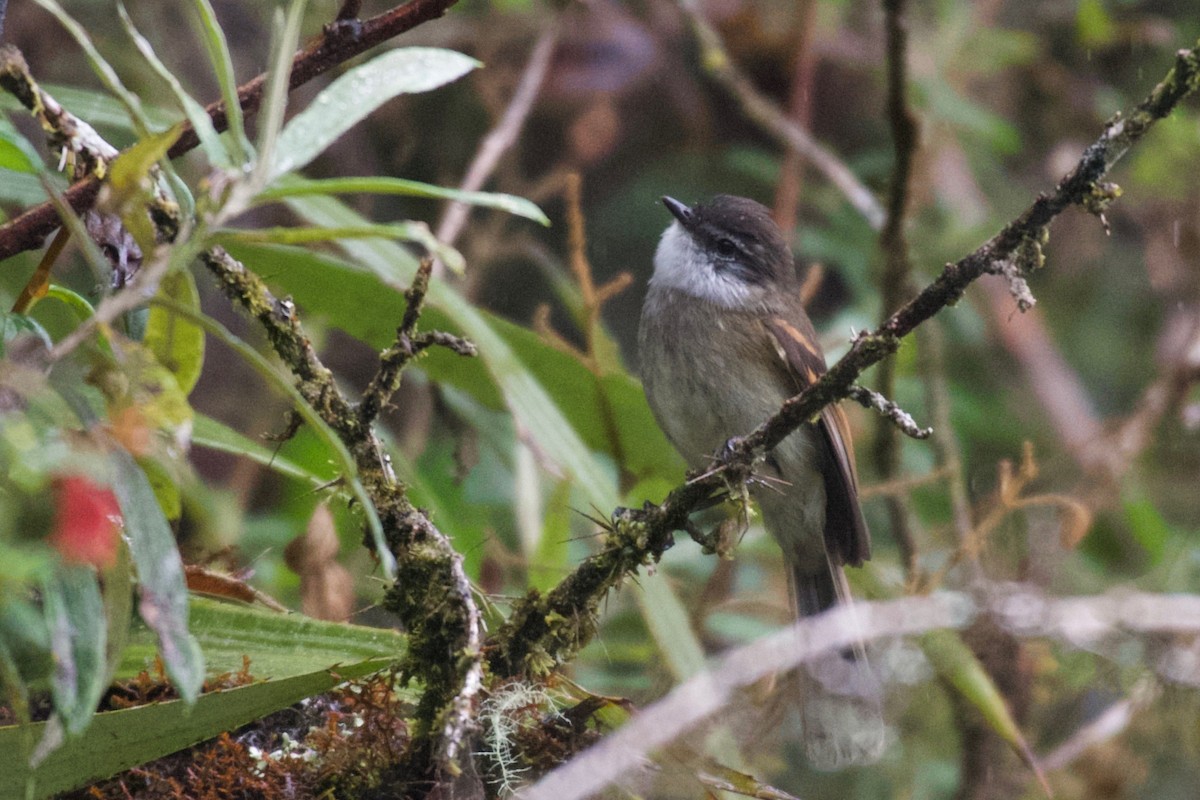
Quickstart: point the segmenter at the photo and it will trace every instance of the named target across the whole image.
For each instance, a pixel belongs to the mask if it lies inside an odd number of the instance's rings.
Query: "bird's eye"
[[[715,248],[718,255],[726,258],[730,258],[734,256],[738,253],[738,249],[734,242],[728,238],[720,238],[716,243]]]

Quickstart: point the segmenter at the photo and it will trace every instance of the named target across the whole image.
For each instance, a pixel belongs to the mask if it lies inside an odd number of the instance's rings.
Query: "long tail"
[[[803,714],[806,748],[810,763],[817,769],[831,770],[876,762],[884,750],[886,729],[883,722],[883,691],[867,660],[864,644],[859,640],[847,650],[821,655],[809,661],[804,678]],[[829,563],[828,569],[814,574],[793,570],[790,581],[798,617],[814,616],[837,604],[852,604],[848,585],[841,567]]]

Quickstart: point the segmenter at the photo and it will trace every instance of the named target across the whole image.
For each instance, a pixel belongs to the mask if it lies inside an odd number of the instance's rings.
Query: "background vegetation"
[[[334,4],[187,2],[64,3],[11,3],[2,30],[43,90],[119,152],[93,218],[64,213],[71,238],[57,258],[1,229],[5,356],[0,371],[0,715],[0,796],[68,790],[232,730],[233,735],[98,788],[102,796],[218,796],[234,780],[258,781],[237,796],[281,796],[286,780],[308,792],[505,793],[564,760],[676,685],[790,620],[776,546],[754,525],[725,560],[682,538],[652,571],[576,604],[582,612],[521,651],[503,623],[532,588],[546,593],[597,549],[613,509],[659,502],[683,480],[683,467],[653,423],[636,381],[635,327],[657,237],[669,221],[657,198],[744,194],[771,205],[810,276],[811,307],[831,362],[943,269],[980,245],[1073,167],[1115,111],[1135,107],[1200,35],[1190,2],[667,2],[551,4],[468,0],[361,55],[333,52],[325,70],[288,93],[279,77],[305,41],[350,42],[377,28],[341,23]],[[1200,114],[1193,98],[1157,125],[1109,177],[1123,192],[1102,214],[1064,212],[1041,251],[1046,265],[1026,276],[1038,305],[1022,314],[1003,277],[985,276],[865,379],[937,432],[931,441],[911,441],[857,406],[851,412],[876,555],[852,580],[859,595],[878,600],[966,593],[993,612],[936,633],[877,640],[873,658],[889,685],[890,746],[881,763],[827,774],[808,769],[790,722],[766,725],[745,696],[656,757],[657,772],[607,776],[648,797],[778,789],[802,797],[1009,797],[1041,795],[1041,775],[1059,797],[1192,797],[1200,776],[1195,595],[1200,592],[1200,188]],[[0,204],[9,220],[63,192],[112,156],[59,118],[35,120],[7,82],[0,125]],[[178,121],[202,121],[200,107],[267,72],[262,102],[183,155]],[[857,204],[787,138],[788,125],[809,131],[875,198]],[[352,402],[365,395],[384,402],[372,437],[334,406],[334,387]],[[1021,617],[1003,598],[1092,598]],[[390,665],[401,675],[316,699],[333,686]],[[379,387],[381,352],[404,376],[394,396]],[[121,291],[111,273],[140,266],[142,292]],[[425,253],[435,255],[427,294],[410,292]],[[53,269],[43,298],[26,299],[40,262]],[[258,275],[280,303],[241,281],[232,262]],[[233,605],[231,599],[304,611],[290,616]],[[319,184],[362,176],[419,182]],[[126,542],[118,545],[107,519],[120,511]],[[388,16],[387,4],[366,2],[359,17]],[[458,591],[456,553],[474,591]],[[916,125],[911,149],[904,145],[905,111]],[[60,173],[62,142],[79,150]]]

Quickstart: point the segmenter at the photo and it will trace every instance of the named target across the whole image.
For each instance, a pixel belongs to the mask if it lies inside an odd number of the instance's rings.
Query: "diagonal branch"
[[[294,56],[288,87],[294,89],[373,47],[430,20],[441,16],[458,0],[413,0],[360,22],[342,21],[326,26],[322,34]],[[0,227],[0,261],[22,252],[40,247],[46,236],[61,225],[55,207],[48,202],[32,208]],[[94,176],[76,182],[63,193],[64,201],[80,215],[94,204],[101,183]],[[255,113],[262,101],[267,76],[264,72],[238,88],[239,105],[247,115]],[[171,159],[192,151],[199,143],[199,138],[190,123],[184,123],[180,137],[167,153]],[[217,101],[207,106],[206,111],[218,132],[227,130],[228,122],[224,101]]]
[[[861,373],[897,350],[902,339],[944,308],[957,303],[969,285],[983,275],[996,272],[1031,241],[1040,241],[1048,225],[1070,205],[1080,205],[1097,214],[1114,195],[1113,187],[1100,183],[1112,166],[1157,122],[1200,87],[1200,43],[1191,49],[1178,51],[1173,69],[1128,116],[1115,115],[1053,192],[1039,196],[1025,211],[975,251],[943,269],[942,274],[872,332],[856,336],[849,351],[821,379],[784,403],[779,413],[723,451],[705,473],[674,489],[661,504],[648,503],[641,509],[616,509],[602,549],[587,559],[544,597],[534,591],[518,604],[508,622],[493,637],[488,662],[499,675],[545,672],[583,646],[595,630],[594,614],[604,594],[642,566],[655,563],[673,542],[673,531],[686,529],[690,513],[716,492],[749,475],[755,462],[800,426],[814,419],[826,405],[848,396]]]

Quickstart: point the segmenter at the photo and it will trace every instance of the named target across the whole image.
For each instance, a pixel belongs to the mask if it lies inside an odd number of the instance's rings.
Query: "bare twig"
[[[516,90],[500,121],[485,137],[469,167],[460,187],[463,191],[475,191],[480,189],[495,169],[502,155],[510,149],[516,140],[535,101],[545,77],[557,42],[560,25],[556,16],[539,35]],[[471,206],[457,202],[450,202],[436,230],[436,238],[447,244],[453,244],[467,221]]]
[[[796,15],[799,20],[799,29],[793,57],[793,71],[787,113],[798,127],[808,130],[810,123],[816,60],[812,43],[813,34],[817,26],[817,13],[819,6],[818,0],[802,0],[796,4]],[[805,167],[805,160],[789,146],[781,166],[772,209],[774,219],[784,233],[790,239],[796,227]]]
[[[921,428],[912,417],[897,404],[879,393],[856,384],[850,388],[848,397],[868,409],[876,411],[886,421],[890,422],[900,431],[912,438],[920,440],[929,438],[933,432],[933,428]]]
[[[412,0],[355,25],[331,25],[294,57],[288,87],[293,89],[383,42],[432,19],[442,16],[458,0]],[[0,261],[24,251],[40,247],[45,237],[59,226],[58,215],[52,203],[44,203],[26,211],[0,228]],[[77,213],[82,213],[94,205],[100,182],[91,176],[75,183],[64,192],[64,201]],[[254,113],[261,103],[267,76],[263,73],[238,88],[239,105],[246,114]],[[185,122],[180,136],[168,152],[168,157],[175,158],[195,148],[200,141],[190,124]],[[227,129],[228,122],[223,101],[216,101],[205,108],[217,132]]]
[[[803,156],[837,188],[874,229],[879,230],[884,221],[884,212],[872,193],[837,156],[818,142],[774,103],[760,92],[731,59],[715,29],[704,18],[698,0],[679,0],[701,49],[701,59],[706,70],[740,105],[744,113],[784,146]]]
[[[427,257],[421,261],[413,282],[406,294],[407,306],[393,344],[381,353],[379,368],[367,387],[357,408],[361,425],[369,426],[399,388],[403,369],[415,358],[431,346],[442,346],[464,356],[474,356],[478,353],[473,343],[443,331],[417,332],[416,327],[427,291],[433,265],[433,260]]]

